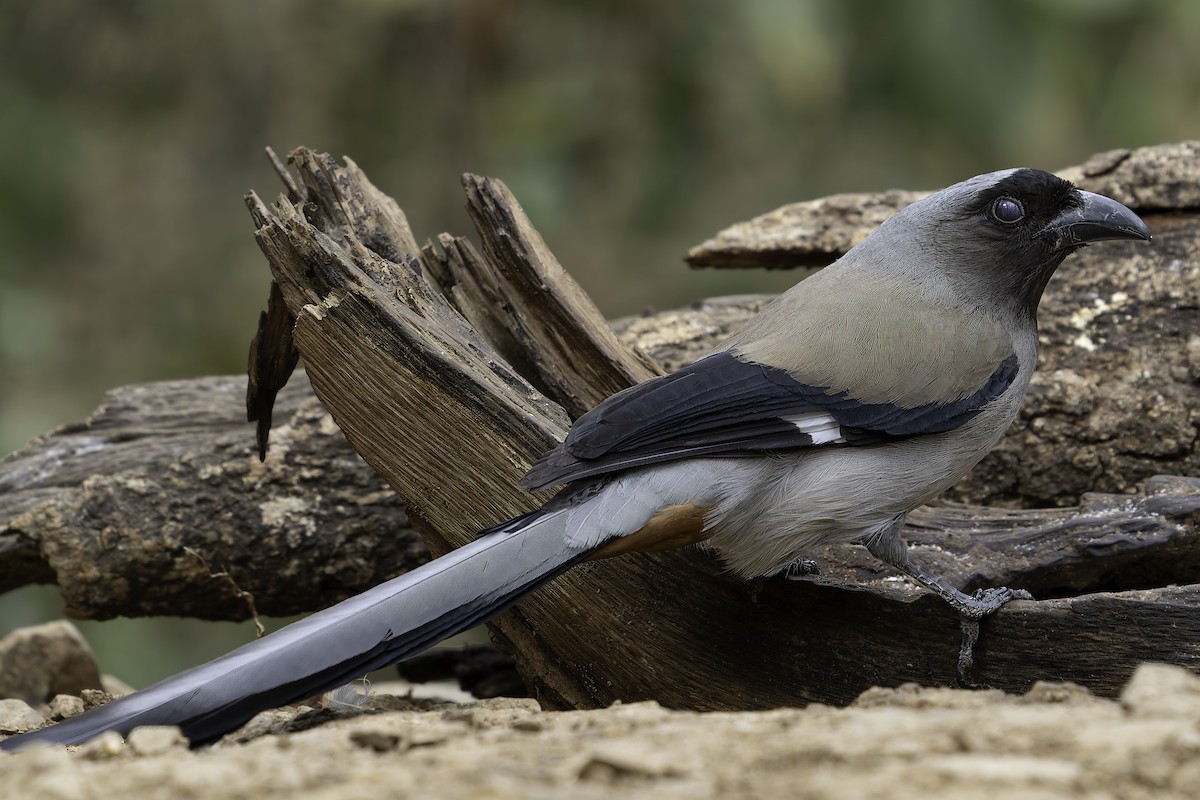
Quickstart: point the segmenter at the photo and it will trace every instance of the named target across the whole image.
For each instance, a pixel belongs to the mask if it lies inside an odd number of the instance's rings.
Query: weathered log
[[[283,615],[327,605],[426,561],[427,549],[409,526],[403,503],[348,445],[302,380],[279,392],[272,459],[258,463],[252,430],[242,417],[245,378],[226,377],[129,386],[114,390],[87,420],[57,429],[0,462],[0,592],[31,583],[57,583],[62,589],[68,614],[80,619],[167,614],[213,619],[245,619],[250,610],[228,580],[210,577],[212,571],[226,570],[240,589],[252,593],[259,613]]]
[[[930,193],[923,191],[892,190],[878,193],[849,193],[789,204],[744,222],[735,223],[688,251],[686,259],[693,267],[740,268],[788,268],[826,265],[839,257],[900,209]],[[1107,195],[1138,211],[1165,212],[1200,208],[1200,140],[1142,148],[1114,150],[1092,156],[1084,164],[1057,170],[1059,175],[1086,190]]]
[[[322,606],[404,570],[424,556],[404,524],[400,504],[350,451],[325,413],[297,387],[299,376],[280,395],[280,427],[265,465],[258,465],[234,388],[168,384],[120,390],[90,422],[52,434],[0,464],[0,574],[8,587],[57,575],[77,616],[181,612],[208,617],[245,617],[246,605],[182,548],[191,546],[253,593],[263,613],[290,613]],[[489,260],[453,236],[418,249],[401,211],[354,168],[301,150],[295,157],[301,179],[272,210],[252,198],[252,209],[313,380],[356,446],[414,505],[414,521],[438,551],[461,542],[477,528],[536,502],[515,486],[525,465],[566,429],[566,415],[532,387],[565,386],[564,398],[595,392],[567,358],[545,359],[540,338],[558,334],[535,318],[545,295],[508,289]],[[842,701],[873,682],[951,681],[957,634],[952,616],[856,550],[822,553],[823,574],[810,581],[772,581],[754,597],[702,552],[627,557],[569,573],[503,619],[496,628],[548,704],[581,706],[649,696],[679,707],[757,707],[813,699]],[[1197,485],[1188,479],[1148,481],[1144,495],[1085,498],[1078,508],[1024,512],[946,505],[916,512],[906,532],[922,559],[967,588],[998,582],[1027,586],[1042,597],[1196,582]],[[1059,452],[1097,449],[1085,423],[1113,390],[1086,385],[1105,370],[1167,363],[1167,380],[1153,382],[1164,404],[1143,425],[1187,442],[1175,427],[1195,406],[1188,343],[1194,316],[1195,216],[1184,213],[1151,215],[1157,245],[1146,257],[1119,258],[1099,247],[1073,259],[1065,274],[1093,255],[1107,294],[1138,297],[1136,315],[1099,314],[1085,322],[1122,356],[1107,362],[1080,360],[1079,329],[1056,321],[1081,305],[1074,288],[1044,312],[1047,356],[1073,369],[1068,420],[1035,464],[1045,484],[1068,463]],[[1194,664],[1192,620],[1174,618],[1190,607],[1195,586],[1148,595],[1136,592],[1016,604],[987,624],[977,663],[981,679],[1016,689],[1038,678],[1071,677],[1110,693],[1139,658]],[[623,339],[671,368],[700,354],[762,304],[763,298],[735,298],[620,323]],[[1055,418],[1064,395],[1055,388],[1032,396],[1029,420]],[[1088,491],[1122,469],[1125,443],[1100,472],[1087,472],[1078,484]],[[507,220],[521,212],[496,184],[477,179],[504,203]],[[267,369],[259,411],[271,409],[266,393],[283,371]],[[606,335],[594,322],[569,334],[581,341]],[[278,334],[257,348],[281,365]],[[537,258],[514,258],[520,279],[537,288],[526,272]],[[1027,643],[1038,638],[1063,643],[1048,654]],[[1009,484],[985,496],[1023,499]],[[1030,430],[1003,444],[1018,453]],[[637,377],[614,366],[607,381]],[[1134,381],[1127,390],[1136,399],[1148,383]],[[520,321],[511,301],[536,320]],[[346,530],[349,544],[325,536]],[[1145,462],[1174,467],[1187,459]],[[1007,470],[1029,469],[1022,456]],[[1158,635],[1174,623],[1179,637]],[[1091,665],[1065,657],[1087,653]]]

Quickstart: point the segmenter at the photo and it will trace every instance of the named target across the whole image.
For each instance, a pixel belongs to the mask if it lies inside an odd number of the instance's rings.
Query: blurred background
[[[1190,0],[1015,0],[1008,2],[821,0],[578,0],[366,0],[337,4],[316,0],[105,0],[6,0],[0,11],[0,457],[45,430],[88,414],[106,389],[120,384],[241,371],[269,281],[241,196],[251,188],[270,200],[280,188],[261,151],[303,145],[351,157],[406,209],[418,237],[471,232],[457,179],[466,170],[504,179],[556,254],[610,317],[674,306],[708,295],[781,290],[795,279],[783,273],[690,272],[680,260],[685,250],[727,225],[792,201],[843,191],[935,188],[980,172],[1021,164],[1051,169],[1075,164],[1097,151],[1195,138],[1200,130],[1200,4]],[[116,621],[83,625],[105,668],[138,686],[252,637],[246,627],[174,620]],[[30,589],[0,597],[0,633],[62,613],[55,591]],[[147,637],[160,637],[149,659]]]

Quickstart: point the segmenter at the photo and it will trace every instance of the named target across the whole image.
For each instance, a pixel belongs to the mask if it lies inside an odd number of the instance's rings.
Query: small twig
[[[197,559],[209,572],[210,578],[224,578],[234,590],[235,594],[246,602],[250,612],[251,618],[256,628],[256,639],[265,636],[266,630],[259,617],[252,593],[242,590],[230,573],[224,570],[218,572],[214,572],[207,559],[194,549],[184,546],[184,551]]]
[[[280,179],[286,188],[289,199],[294,203],[300,203],[305,199],[305,195],[299,188],[286,166],[271,147],[267,146],[265,149],[267,156]]]

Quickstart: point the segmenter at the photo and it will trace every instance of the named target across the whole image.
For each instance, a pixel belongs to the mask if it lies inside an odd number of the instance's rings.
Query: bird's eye
[[[993,216],[1000,222],[1008,224],[1013,224],[1019,222],[1024,216],[1024,210],[1020,202],[1012,198],[1006,197],[1001,197],[996,200],[992,207]]]

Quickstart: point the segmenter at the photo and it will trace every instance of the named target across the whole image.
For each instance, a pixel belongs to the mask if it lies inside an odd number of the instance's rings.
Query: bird
[[[1146,224],[1128,207],[1042,170],[1016,168],[979,175],[929,195],[900,210],[833,263],[778,296],[711,352],[688,366],[619,391],[577,419],[565,439],[530,467],[523,484],[531,490],[561,487],[540,509],[486,529],[475,540],[435,560],[199,666],[63,722],[1,741],[0,750],[17,750],[35,743],[79,744],[109,730],[125,735],[138,725],[178,725],[193,747],[214,741],[261,711],[319,694],[408,657],[500,613],[549,580],[589,559],[694,545],[710,547],[736,576],[749,579],[781,572],[824,544],[852,541],[946,600],[964,619],[963,667],[981,618],[1027,593],[999,586],[968,595],[909,558],[901,531],[906,514],[956,484],[996,443],[1017,415],[1038,359],[1037,308],[1047,283],[1068,254],[1092,242],[1121,239],[1151,241]]]

